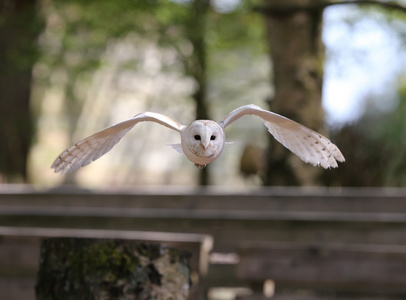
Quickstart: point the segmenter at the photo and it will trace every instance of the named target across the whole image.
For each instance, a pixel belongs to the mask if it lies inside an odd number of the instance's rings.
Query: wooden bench
[[[333,291],[337,293],[357,293],[397,295],[406,295],[406,247],[390,245],[361,245],[309,243],[246,242],[241,244],[239,251],[240,261],[237,267],[237,277],[245,281],[258,282],[263,282],[268,279],[275,281],[276,291],[286,288],[293,289],[309,289],[315,291]]]
[[[219,253],[234,253],[240,250],[240,246],[247,241],[273,243],[277,242],[310,245],[342,245],[355,246],[362,244],[374,246],[379,245],[388,249],[394,245],[406,246],[406,189],[348,189],[306,188],[277,188],[261,189],[250,192],[235,192],[229,193],[213,190],[200,189],[176,190],[169,188],[149,190],[91,191],[74,189],[38,190],[28,187],[24,188],[0,189],[0,226],[15,227],[40,227],[75,228],[79,230],[90,228],[106,231],[113,230],[182,233],[208,235],[214,238],[213,251]],[[237,277],[238,265],[222,264],[210,264],[208,275],[200,279],[199,285],[207,288],[219,286],[250,286],[250,278]],[[256,281],[255,289],[260,289],[260,281]],[[279,281],[277,287],[283,286],[283,281]]]

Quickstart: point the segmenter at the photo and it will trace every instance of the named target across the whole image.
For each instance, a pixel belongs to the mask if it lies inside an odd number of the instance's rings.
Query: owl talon
[[[195,166],[199,168],[199,167],[203,169],[206,165],[202,165],[195,163]]]

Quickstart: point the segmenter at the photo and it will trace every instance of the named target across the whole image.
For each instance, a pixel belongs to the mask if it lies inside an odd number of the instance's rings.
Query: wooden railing
[[[218,286],[247,287],[254,291],[255,295],[248,299],[257,299],[264,281],[269,278],[275,281],[276,291],[310,290],[318,300],[327,292],[349,295],[373,294],[375,298],[384,294],[385,298],[406,296],[406,189],[349,189],[271,188],[239,193],[228,193],[210,190],[169,191],[165,190],[100,192],[64,189],[49,191],[40,191],[27,187],[4,188],[0,189],[0,227],[21,230],[61,228],[61,235],[68,230],[93,230],[109,232],[135,231],[144,233],[159,232],[167,234],[185,234],[211,237],[214,242],[211,251],[219,257],[236,257],[235,261],[211,261],[207,274],[200,273],[198,284],[199,290],[192,299],[204,299],[207,289]],[[20,237],[2,234],[0,229],[0,278],[0,289],[7,282],[22,282],[22,274],[33,283],[35,274],[34,254],[19,259],[19,253],[25,253],[24,249],[36,249],[37,245],[30,234],[25,234],[26,242]],[[18,261],[22,262],[21,272],[11,271],[10,263],[18,267]]]

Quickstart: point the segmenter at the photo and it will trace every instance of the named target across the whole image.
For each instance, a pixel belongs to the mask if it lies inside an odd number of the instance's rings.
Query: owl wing
[[[88,164],[104,155],[114,147],[128,131],[132,129],[138,122],[149,121],[156,122],[169,128],[179,132],[186,126],[181,124],[180,124],[168,117],[157,113],[148,112],[144,112],[128,120],[118,123],[96,133],[80,141],[64,151],[56,158],[51,167],[56,172],[61,171],[63,175],[68,172],[72,172]]]
[[[313,164],[315,166],[320,165],[324,168],[334,168],[338,166],[337,161],[342,162],[346,160],[336,145],[333,144],[330,140],[316,132],[296,122],[277,114],[263,109],[255,105],[249,104],[238,108],[232,111],[220,124],[225,128],[233,122],[246,115],[254,115],[260,117],[264,124],[275,139],[295,154],[301,158],[304,162]]]

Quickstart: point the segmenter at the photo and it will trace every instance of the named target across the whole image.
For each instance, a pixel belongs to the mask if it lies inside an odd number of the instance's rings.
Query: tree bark
[[[260,11],[266,15],[267,40],[268,40],[273,68],[273,76],[275,95],[270,104],[270,109],[296,121],[314,130],[323,132],[323,112],[321,99],[323,74],[324,49],[321,39],[322,17],[323,9],[311,5],[320,1],[316,0],[288,0],[284,1],[272,0],[265,0],[264,5]],[[313,185],[318,183],[317,178],[322,170],[303,163],[289,151],[272,138],[268,159],[268,171],[265,182],[266,185]]]
[[[123,299],[176,300],[187,300],[190,284],[190,275],[189,260],[190,256],[188,252],[153,244],[147,244],[126,240],[109,240],[78,238],[52,238],[42,241],[40,263],[36,288],[36,300],[66,300],[70,299],[81,300],[110,299],[119,300]]]
[[[209,0],[192,0],[191,5],[189,25],[186,29],[187,34],[193,46],[193,53],[186,65],[188,74],[195,79],[197,85],[195,93],[193,95],[196,105],[196,119],[210,119],[207,98],[207,60],[206,62],[207,55],[205,38],[207,13],[209,8]],[[199,177],[199,184],[204,186],[209,184],[209,168],[208,166],[200,170]]]
[[[4,181],[27,181],[27,174],[26,170],[27,158],[34,132],[34,124],[30,110],[30,92],[32,67],[36,60],[38,52],[37,45],[37,40],[43,28],[43,24],[38,17],[35,0],[3,0],[0,4],[0,98],[0,136],[2,140],[0,150],[0,183],[2,176]]]

